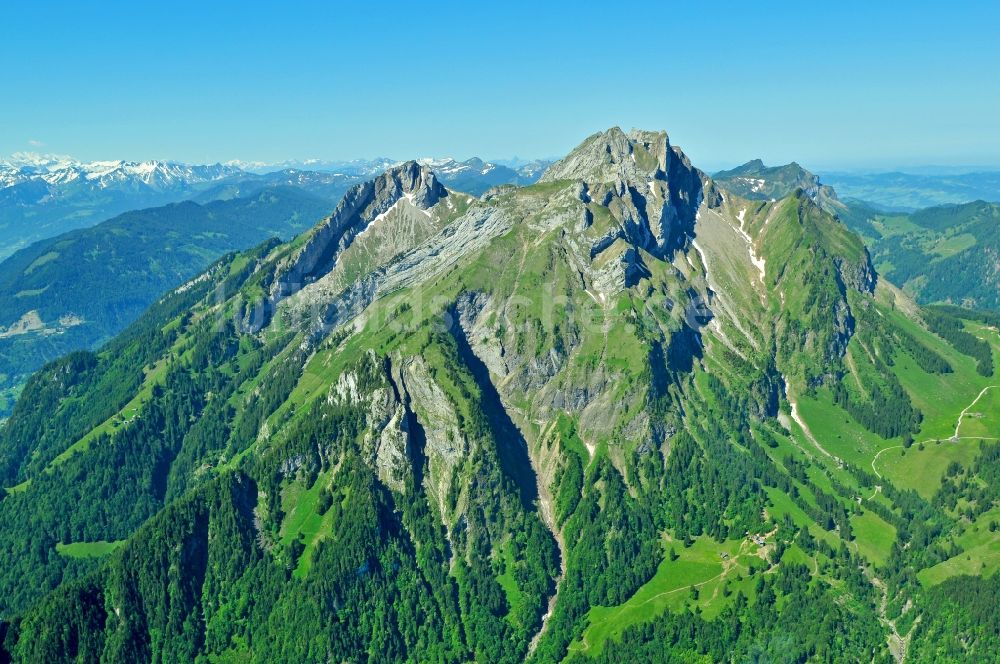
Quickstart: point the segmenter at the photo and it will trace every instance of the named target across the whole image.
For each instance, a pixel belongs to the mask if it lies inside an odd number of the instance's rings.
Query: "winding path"
[[[739,548],[730,558],[722,561],[722,571],[717,575],[699,582],[660,592],[635,604],[629,605],[627,601],[621,605],[613,617],[604,618],[605,621],[614,620],[627,611],[653,602],[663,597],[683,592],[689,592],[691,588],[699,588],[725,577],[737,567],[737,558],[747,553],[748,542],[745,540],[740,542]],[[587,641],[586,636],[587,629],[580,636],[581,652],[587,652],[591,646]],[[773,565],[761,574],[773,574],[776,570],[778,565]],[[773,531],[766,536],[774,535]],[[720,589],[716,588],[716,595]]]
[[[984,387],[975,400],[964,409],[960,414],[958,419],[953,437],[955,439],[959,439],[959,430],[963,419],[967,413],[984,395],[989,390],[998,386],[992,385],[990,386]]]
[[[973,401],[961,411],[957,421],[954,434],[949,440],[952,442],[957,442],[963,440],[982,440],[995,441],[1000,439],[990,437],[968,436],[959,436],[959,430],[963,419],[971,408],[982,398],[987,391],[999,387],[996,385],[992,385],[984,387]],[[876,467],[876,462],[882,454],[888,451],[896,449],[902,449],[904,445],[894,445],[882,449],[876,453],[871,462],[871,467],[874,473],[880,480],[884,477],[880,474]],[[931,438],[919,442],[918,444],[926,444],[940,439]],[[875,491],[869,499],[872,500],[882,487],[877,486]]]

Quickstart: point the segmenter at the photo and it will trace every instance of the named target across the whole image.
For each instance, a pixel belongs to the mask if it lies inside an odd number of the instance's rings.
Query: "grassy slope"
[[[666,552],[673,550],[678,558],[673,561],[667,554],[653,578],[645,584],[624,604],[613,607],[593,607],[588,614],[588,626],[581,638],[570,646],[570,652],[581,652],[595,655],[601,652],[609,639],[617,638],[630,625],[646,621],[667,610],[678,611],[700,607],[707,619],[717,614],[731,597],[722,591],[724,585],[733,595],[738,590],[751,597],[751,570],[759,570],[768,565],[761,555],[767,547],[759,547],[748,539],[739,541],[731,540],[719,543],[707,537],[697,537],[689,548],[665,536],[664,547]],[[691,591],[692,587],[697,588],[697,600]]]
[[[952,374],[927,374],[902,352],[895,354],[893,369],[925,417],[916,439],[927,441],[922,451],[916,444],[902,456],[902,438],[887,441],[866,430],[833,403],[828,391],[820,388],[813,397],[800,397],[798,406],[814,437],[832,454],[868,470],[877,456],[876,468],[900,488],[912,488],[928,499],[936,492],[945,469],[954,460],[969,468],[980,450],[973,440],[933,443],[934,438],[948,438],[953,434],[960,413],[989,385],[1000,385],[998,377],[985,378],[976,373],[974,360],[963,355],[898,311],[880,306],[885,322],[902,328],[947,359],[955,370]],[[599,652],[628,626],[648,620],[665,610],[680,611],[694,606],[688,590],[691,584],[705,583],[698,606],[709,616],[720,611],[725,601],[711,588],[723,568],[719,551],[733,552],[734,543],[717,543],[700,537],[689,551],[677,544],[679,560],[672,562],[665,558],[655,577],[626,602],[616,607],[594,607],[589,614],[590,623],[583,637],[572,645],[572,652]],[[896,537],[895,528],[864,506],[869,500],[891,505],[882,494],[869,492],[863,496],[855,478],[832,459],[824,457],[793,422],[790,431],[771,431],[779,446],[771,453],[777,464],[788,455],[816,462],[807,471],[812,481],[832,495],[831,479],[858,490],[862,511],[850,517],[854,539],[849,545],[877,567],[886,563]],[[925,586],[937,583],[957,574],[990,574],[1000,567],[1000,532],[990,532],[986,526],[997,510],[960,526],[965,531],[954,540],[963,553],[918,574]],[[988,390],[963,419],[960,434],[973,436],[995,431],[1000,390]],[[771,514],[779,519],[787,514],[798,525],[808,527],[811,534],[835,546],[840,538],[819,526],[784,493],[770,489]],[[993,343],[995,351],[1000,351],[1000,335],[978,324],[968,323],[969,330]],[[785,555],[819,568],[822,558],[812,559],[795,546]],[[739,562],[724,577],[735,576]]]
[[[126,542],[123,540],[109,542],[105,541],[89,542],[77,542],[68,544],[56,543],[56,549],[61,555],[73,558],[99,558],[107,555],[113,552]]]

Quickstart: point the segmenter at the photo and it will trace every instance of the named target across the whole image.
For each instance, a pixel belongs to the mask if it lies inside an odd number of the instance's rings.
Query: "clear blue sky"
[[[665,128],[702,168],[726,166],[758,156],[773,164],[795,159],[810,167],[859,167],[931,164],[1000,164],[1000,9],[996,2],[935,1],[799,2],[504,2],[489,8],[472,2],[282,3],[7,1],[0,12],[0,155],[25,150],[72,154],[83,159],[164,158],[200,162],[216,160],[440,156],[547,156],[563,154],[587,135],[608,126]]]

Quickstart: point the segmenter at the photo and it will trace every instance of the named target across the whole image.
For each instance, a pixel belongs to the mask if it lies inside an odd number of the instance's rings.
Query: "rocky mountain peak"
[[[357,185],[347,192],[333,213],[314,228],[304,245],[285,259],[278,267],[268,296],[247,312],[243,326],[246,330],[256,332],[268,324],[278,303],[294,294],[332,269],[338,258],[357,236],[399,204],[407,204],[425,212],[449,194],[430,169],[411,160],[390,168],[376,178]]]
[[[834,189],[821,183],[820,178],[794,161],[786,165],[769,167],[760,159],[755,159],[733,169],[718,172],[713,175],[713,180],[727,190],[740,196],[754,200],[764,200],[781,199],[791,194],[797,189],[803,190],[807,196],[829,212],[836,213],[843,209]]]
[[[592,135],[563,159],[551,165],[540,181],[576,180],[583,182],[588,201],[608,208],[621,226],[597,244],[602,247],[609,246],[614,237],[621,236],[637,247],[661,256],[682,245],[693,228],[698,207],[705,198],[703,188],[706,181],[702,173],[695,168],[680,149],[671,146],[666,132],[633,129],[627,134],[617,127]]]
[[[629,181],[647,180],[659,173],[665,173],[668,168],[672,151],[667,134],[663,131],[655,132],[634,129],[627,134],[617,126],[590,136],[564,158],[551,165],[542,176],[541,181],[570,180],[580,180],[590,183],[609,183],[622,180]]]
[[[401,197],[405,197],[422,210],[431,207],[441,198],[447,195],[445,187],[441,185],[433,171],[415,161],[408,161],[390,168],[372,181],[371,200],[370,206],[377,209],[386,204],[391,206]],[[354,188],[364,195],[365,183]],[[385,210],[380,210],[377,214]]]

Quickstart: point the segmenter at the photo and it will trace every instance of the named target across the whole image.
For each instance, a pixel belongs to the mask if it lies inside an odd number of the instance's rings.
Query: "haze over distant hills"
[[[160,161],[131,162],[127,161],[80,162],[69,157],[20,153],[0,162],[0,259],[35,241],[70,230],[88,227],[122,212],[190,199],[203,202],[243,195],[266,186],[291,185],[335,202],[350,186],[383,171],[396,162],[387,158],[335,162],[315,160],[269,164],[233,162],[210,165],[192,165]],[[453,188],[477,195],[498,184],[528,184],[537,179],[547,162],[528,162],[515,169],[474,158],[461,162],[450,159],[427,159],[440,173],[441,180]]]
[[[925,169],[913,169],[921,172],[882,172],[876,173],[824,172],[823,177],[827,184],[831,185],[843,199],[856,199],[869,202],[890,211],[914,211],[921,208],[944,205],[962,204],[978,200],[1000,202],[1000,169],[957,173],[950,169],[942,167],[929,167]]]

